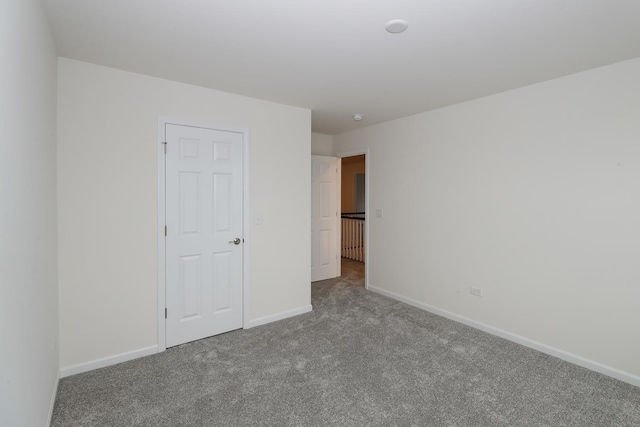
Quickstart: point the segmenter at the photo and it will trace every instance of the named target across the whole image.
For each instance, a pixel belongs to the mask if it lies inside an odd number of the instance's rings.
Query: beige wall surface
[[[310,306],[310,111],[61,58],[59,62],[59,160],[60,304],[61,367],[66,367],[157,345],[157,319],[158,117],[165,116],[193,120],[249,130],[249,219],[262,215],[263,224],[257,225],[251,220],[250,235],[245,247],[249,257],[249,319],[253,320]]]
[[[638,327],[640,320],[640,81],[640,58],[335,136],[333,145],[342,152],[370,146],[370,210],[383,209],[384,217],[370,219],[370,285],[505,331],[631,375],[640,376]],[[481,298],[470,294],[470,287],[481,288],[484,294]]]
[[[356,187],[356,175],[365,173],[365,155],[360,155],[358,156],[348,157],[342,158],[341,198],[341,212],[356,212],[356,207],[355,193]]]
[[[333,154],[333,137],[330,135],[321,134],[317,133],[311,133],[311,155],[332,156]]]
[[[47,425],[49,413],[53,401],[58,372],[58,328],[56,174],[56,83],[57,55],[40,2],[33,0],[3,0],[0,16],[0,131],[2,135],[0,164],[0,291],[0,423],[4,426],[26,427]]]

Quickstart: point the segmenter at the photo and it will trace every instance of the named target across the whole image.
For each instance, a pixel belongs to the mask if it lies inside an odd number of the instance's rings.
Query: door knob
[[[233,240],[229,241],[229,243],[234,243],[232,244],[238,245],[240,244],[241,240],[240,238],[236,238]]]

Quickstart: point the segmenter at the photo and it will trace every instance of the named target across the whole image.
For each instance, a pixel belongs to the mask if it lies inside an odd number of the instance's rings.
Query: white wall
[[[56,53],[40,3],[35,0],[11,0],[3,2],[0,17],[0,129],[1,136],[0,180],[0,426],[46,426],[57,382],[58,368],[58,351],[52,347],[58,332],[57,261],[56,256]]]
[[[333,145],[337,153],[370,146],[370,210],[384,209],[383,219],[370,218],[370,251],[369,282],[371,286],[520,336],[629,374],[640,381],[640,340],[638,334],[640,319],[640,58],[335,136]],[[484,297],[470,295],[470,286],[482,288]]]
[[[333,156],[333,138],[331,135],[327,135],[318,133],[311,133],[311,155]]]
[[[252,225],[246,248],[250,255],[249,316],[252,320],[310,306],[310,111],[61,58],[59,62],[59,144],[58,159],[59,165],[60,349],[63,368],[157,345],[157,243],[158,115],[210,122],[249,130],[250,213],[252,218],[259,214],[263,217],[263,225]]]

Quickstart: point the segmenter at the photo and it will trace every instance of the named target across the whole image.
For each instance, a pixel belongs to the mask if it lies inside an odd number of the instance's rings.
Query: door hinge
[[[163,147],[164,152],[166,155],[167,151],[167,145],[168,145],[166,141],[161,143],[163,144]]]
[[[165,306],[165,319],[167,319],[167,316],[168,310]]]
[[[164,228],[164,232],[165,238],[168,234],[168,228],[166,224]]]

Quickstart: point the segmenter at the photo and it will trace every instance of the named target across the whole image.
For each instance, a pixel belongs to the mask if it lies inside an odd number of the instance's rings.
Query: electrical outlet
[[[473,287],[470,288],[470,293],[473,295],[480,297],[482,297],[482,289]]]

